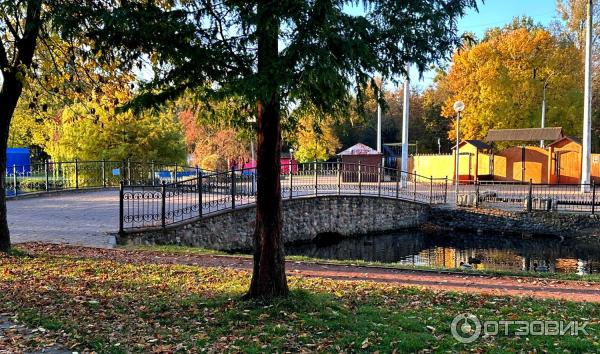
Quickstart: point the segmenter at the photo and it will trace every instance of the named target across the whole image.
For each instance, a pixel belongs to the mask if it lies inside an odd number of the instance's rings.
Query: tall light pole
[[[548,79],[546,79],[544,83],[543,90],[542,110],[541,117],[541,128],[545,128],[545,122],[546,102],[546,91],[548,84]],[[540,140],[540,148],[544,148],[544,139]]]
[[[408,171],[408,161],[409,127],[410,99],[410,86],[409,71],[411,65],[407,64],[405,69],[406,73],[403,90],[403,105],[402,128],[402,146],[401,157],[402,187],[407,187],[407,178],[406,174]]]
[[[545,128],[545,123],[546,103],[546,91],[549,83],[549,79],[554,75],[554,73],[550,73],[543,81],[543,98],[542,103],[541,124],[541,128]],[[540,140],[540,147],[544,149],[544,140]]]
[[[589,185],[591,178],[590,174],[591,152],[591,117],[592,105],[591,98],[592,82],[591,78],[592,72],[591,64],[592,54],[592,20],[593,0],[587,0],[587,14],[586,37],[585,62],[585,76],[584,99],[584,110],[583,133],[582,163],[581,174],[581,191],[584,192],[589,191]]]
[[[460,132],[460,113],[464,110],[465,106],[462,101],[456,101],[453,106],[453,108],[457,114],[456,127],[456,135],[455,158],[455,195],[456,201],[458,204],[459,180],[459,154]]]
[[[382,145],[382,109],[381,105],[380,100],[382,97],[383,81],[382,81],[380,90],[378,94],[379,96],[377,102],[377,152],[383,156]]]

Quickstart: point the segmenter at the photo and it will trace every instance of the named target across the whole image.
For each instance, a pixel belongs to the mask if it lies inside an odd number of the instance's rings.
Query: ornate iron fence
[[[255,202],[256,192],[256,170],[252,168],[224,172],[203,174],[196,170],[196,176],[191,176],[169,183],[164,181],[159,185],[129,185],[122,183],[120,193],[120,232],[146,228],[160,228],[224,210],[229,210]],[[280,174],[282,198],[287,199],[324,195],[361,195],[400,199],[431,204],[446,203],[448,182],[446,178],[438,179],[381,167],[335,162],[325,163],[287,164],[282,166]]]
[[[76,189],[118,187],[121,181],[125,181],[125,185],[160,185],[163,181],[169,183],[184,179],[196,175],[198,168],[173,164],[165,164],[152,162],[122,161],[85,161],[75,160],[61,162],[49,161],[33,164],[8,166],[5,172],[5,192],[8,197],[12,197],[24,194]],[[205,171],[203,173],[209,173],[212,171]]]

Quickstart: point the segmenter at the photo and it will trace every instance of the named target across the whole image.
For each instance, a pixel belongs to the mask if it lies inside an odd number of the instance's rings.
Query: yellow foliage
[[[541,109],[544,80],[549,77],[546,98],[546,126],[562,126],[567,134],[575,134],[581,131],[582,103],[582,80],[583,70],[578,51],[573,43],[555,38],[547,30],[519,28],[515,30],[505,29],[483,42],[455,53],[450,70],[447,76],[441,78],[440,84],[450,92],[450,96],[444,104],[443,115],[451,119],[456,115],[451,106],[457,100],[462,100],[466,107],[461,116],[461,136],[465,139],[480,139],[486,136],[489,129],[541,127]],[[455,139],[454,121],[448,137]]]
[[[337,137],[333,131],[333,119],[330,117],[320,117],[315,111],[309,111],[303,113],[299,120],[299,127],[296,134],[297,150],[294,157],[300,162],[317,161],[323,161],[328,159],[335,154],[337,149],[339,149],[341,145]]]
[[[227,161],[223,157],[217,154],[212,154],[203,158],[201,162],[201,167],[203,170],[214,171],[220,172],[228,170]]]

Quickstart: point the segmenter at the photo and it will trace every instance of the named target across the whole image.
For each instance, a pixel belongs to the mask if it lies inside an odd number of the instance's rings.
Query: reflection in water
[[[315,258],[343,260],[359,260],[388,263],[395,263],[443,268],[459,268],[461,263],[469,264],[475,269],[551,272],[585,274],[600,273],[600,241],[580,240],[569,240],[561,241],[556,238],[536,237],[529,239],[489,234],[481,235],[465,232],[430,232],[411,230],[411,231],[336,240],[328,244],[315,243],[287,246],[286,253],[292,255],[301,255]]]

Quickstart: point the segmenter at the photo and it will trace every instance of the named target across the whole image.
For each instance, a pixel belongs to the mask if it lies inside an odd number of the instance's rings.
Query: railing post
[[[340,195],[341,193],[341,163],[339,160],[337,163],[337,194]]]
[[[532,211],[532,179],[530,179],[529,184],[529,189],[527,203],[527,211],[530,212]]]
[[[318,173],[317,168],[318,166],[316,161],[314,161],[314,186],[315,196],[319,195],[318,194]]]
[[[198,193],[198,200],[199,216],[202,217],[203,213],[203,208],[202,187],[202,179],[203,177],[201,172],[198,166],[196,166],[197,185]]]
[[[236,189],[235,182],[235,171],[233,165],[231,168],[231,208],[234,209],[235,209],[235,187]]]
[[[120,186],[119,191],[119,235],[123,235],[124,231],[124,181],[121,179],[119,183]]]
[[[595,203],[596,189],[595,182],[593,179],[592,184],[592,208],[591,212],[593,216],[595,213]]]
[[[78,189],[79,187],[79,176],[78,159],[75,159],[75,189]]]
[[[14,195],[17,196],[18,194],[17,177],[16,166],[17,165],[13,164],[13,185]]]
[[[446,176],[445,178],[445,182],[444,199],[444,204],[448,203],[447,202],[447,198],[448,184],[448,176]]]
[[[433,178],[434,177],[430,176],[430,191],[429,204],[432,204],[433,202]]]
[[[384,167],[380,165],[378,169],[378,181],[377,179],[378,186],[378,197],[381,197],[381,183],[382,175],[384,172]]]
[[[293,197],[293,165],[291,161],[292,161],[290,158],[289,172],[288,170],[289,178],[289,199],[291,200]],[[256,170],[253,172],[256,173]],[[254,175],[253,173],[253,177],[254,179]]]
[[[362,195],[362,175],[361,162],[359,159],[358,166],[358,179],[359,191],[359,195]]]
[[[126,173],[127,175],[126,161],[124,158],[122,161],[121,159],[121,164],[119,174],[121,179],[125,181],[126,183],[127,179]]]
[[[416,171],[413,176],[414,191],[413,200],[416,201],[417,191],[417,176]]]
[[[480,183],[479,181],[475,181],[476,187],[476,196],[475,207],[477,208],[479,207],[480,189]]]
[[[177,175],[178,165],[179,164],[175,163],[174,179],[174,182],[177,183]]]
[[[49,189],[49,162],[47,158],[45,161],[45,189],[48,193]]]
[[[161,189],[161,225],[163,229],[166,227],[166,182],[162,180]]]
[[[397,172],[396,181],[396,199],[400,199],[399,198],[400,180],[402,175],[400,169],[397,169],[396,172]]]
[[[131,162],[129,157],[127,160],[127,175],[128,185],[131,185]]]
[[[153,159],[151,162],[151,185],[154,186],[155,184],[156,175],[155,168],[155,163]]]
[[[106,188],[107,185],[106,180],[105,166],[105,162],[104,158],[101,162],[101,168],[102,184],[103,188]]]

